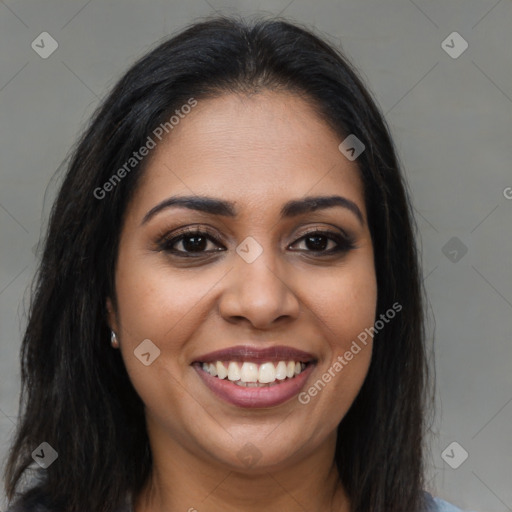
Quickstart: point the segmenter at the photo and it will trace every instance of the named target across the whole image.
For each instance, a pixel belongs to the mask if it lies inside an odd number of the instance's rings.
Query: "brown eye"
[[[227,250],[220,243],[215,236],[205,230],[189,229],[174,236],[164,236],[158,243],[158,249],[178,257],[198,257],[217,252]],[[306,248],[292,249],[303,252],[317,254],[320,256],[326,256],[334,254],[347,252],[355,247],[353,239],[334,232],[322,230],[315,230],[306,234],[288,247],[290,248],[301,243]]]
[[[179,241],[175,242],[178,246],[181,242],[183,248],[185,252],[201,252],[205,250],[208,244],[208,238],[200,234],[195,235],[188,235],[181,237]]]
[[[199,230],[188,230],[173,237],[165,237],[157,244],[160,250],[179,256],[187,257],[196,255],[199,256],[213,252],[224,250],[223,248],[218,246],[219,243],[215,237],[207,232]],[[210,248],[208,248],[210,242]]]
[[[346,252],[355,247],[354,241],[350,238],[346,238],[339,234],[328,231],[316,230],[306,234],[293,244],[290,247],[297,244],[302,241],[306,248],[305,252],[316,252],[321,253],[324,255],[328,255],[341,252]],[[331,247],[327,249],[329,246],[331,242]]]

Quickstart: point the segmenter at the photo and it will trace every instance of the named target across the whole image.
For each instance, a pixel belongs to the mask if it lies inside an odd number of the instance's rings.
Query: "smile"
[[[226,379],[240,386],[251,387],[262,387],[276,384],[287,379],[291,379],[305,370],[307,364],[297,361],[280,361],[276,364],[272,362],[265,362],[262,364],[247,361],[243,362],[231,361],[229,362],[218,361],[209,363],[203,362],[201,366],[202,370],[219,379]]]
[[[202,381],[218,398],[238,407],[265,408],[276,406],[288,401],[299,393],[305,385],[306,381],[316,365],[316,361],[312,355],[291,347],[279,346],[263,348],[245,345],[233,347],[202,355],[197,358],[192,364]]]

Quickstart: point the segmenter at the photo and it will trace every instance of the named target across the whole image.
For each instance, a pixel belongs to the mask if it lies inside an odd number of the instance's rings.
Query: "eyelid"
[[[156,241],[156,245],[159,251],[178,252],[178,253],[187,254],[185,251],[172,251],[167,249],[168,246],[176,244],[188,236],[197,235],[207,235],[204,237],[218,245],[221,243],[220,236],[207,226],[199,224],[193,225],[178,229],[170,232],[166,231],[162,234],[158,235]],[[203,254],[209,254],[213,251],[204,251]]]
[[[216,229],[209,226],[206,224],[196,223],[170,231],[168,229],[164,229],[155,237],[159,240],[164,239],[168,240],[189,233],[195,234],[202,231],[218,241],[218,239],[223,237],[222,235],[218,234]],[[303,232],[301,227],[292,237],[294,238],[306,236],[311,233],[320,232],[326,232],[330,234],[334,228],[333,234],[343,236],[348,241],[354,241],[356,237],[341,227],[334,224],[327,223],[322,226],[305,227]],[[327,229],[324,225],[330,226]]]
[[[346,241],[355,243],[356,237],[348,232],[344,229],[335,225],[329,224],[330,227],[326,228],[325,226],[316,226],[308,228],[307,227],[305,232],[299,231],[299,234],[294,235],[294,237],[302,238],[310,234],[320,233],[330,235],[342,237]]]

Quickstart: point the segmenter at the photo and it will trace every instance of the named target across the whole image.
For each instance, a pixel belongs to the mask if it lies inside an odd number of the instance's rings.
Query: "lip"
[[[259,387],[242,387],[228,380],[214,377],[202,369],[200,364],[197,362],[192,365],[206,386],[219,398],[235,406],[246,408],[267,408],[277,406],[291,399],[297,395],[305,385],[308,378],[316,365],[311,361],[302,372],[291,379],[287,379],[272,386],[257,388]]]
[[[193,363],[208,363],[218,361],[235,361],[239,362],[244,361],[259,363],[268,362],[291,361],[309,363],[315,360],[314,356],[310,353],[286,346],[281,345],[263,348],[246,345],[240,345],[224,349],[219,350],[202,355],[196,358]]]

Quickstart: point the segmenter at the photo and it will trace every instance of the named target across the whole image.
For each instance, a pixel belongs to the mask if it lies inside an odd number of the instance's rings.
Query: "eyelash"
[[[206,229],[191,228],[187,228],[175,236],[171,237],[165,235],[158,240],[157,244],[158,250],[166,252],[181,258],[197,258],[217,252],[224,252],[221,250],[199,251],[195,253],[194,252],[180,251],[170,248],[175,244],[180,242],[185,239],[195,237],[203,237],[219,245],[220,243],[215,235],[211,233]],[[330,256],[335,254],[348,252],[356,247],[354,239],[349,236],[344,236],[334,232],[321,229],[314,229],[304,234],[291,245],[303,240],[310,236],[323,236],[338,243],[337,247],[327,250],[314,251],[312,250],[299,250],[306,252],[317,254],[321,257]]]

